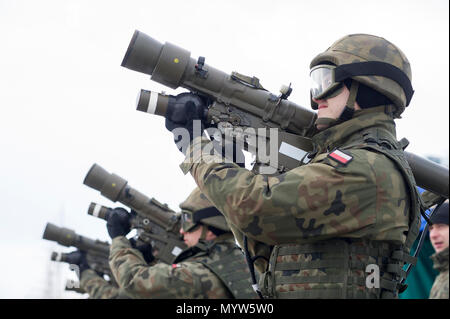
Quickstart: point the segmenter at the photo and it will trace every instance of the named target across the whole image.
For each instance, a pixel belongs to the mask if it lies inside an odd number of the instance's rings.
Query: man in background
[[[449,299],[449,222],[449,205],[448,200],[438,207],[431,217],[432,226],[430,226],[430,240],[436,253],[431,256],[434,264],[433,268],[439,271],[439,275],[437,276],[431,289],[429,299]]]

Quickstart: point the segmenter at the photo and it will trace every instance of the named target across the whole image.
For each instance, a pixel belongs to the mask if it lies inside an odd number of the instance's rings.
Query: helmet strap
[[[350,89],[350,93],[346,103],[346,105],[343,111],[339,117],[339,120],[344,121],[346,121],[352,118],[355,110],[354,106],[358,92],[359,82],[352,80],[351,86]]]
[[[201,224],[202,228],[202,232],[200,238],[198,239],[202,240],[206,240],[206,236],[208,231],[208,226],[204,224]]]
[[[385,114],[386,114],[391,117],[394,118],[395,118],[395,113],[396,109],[395,105],[391,104],[387,104],[389,105],[385,105],[385,109],[384,110]],[[400,116],[399,117],[400,119]]]

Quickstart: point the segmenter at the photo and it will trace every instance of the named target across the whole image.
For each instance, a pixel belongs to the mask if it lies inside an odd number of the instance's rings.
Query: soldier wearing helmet
[[[385,112],[395,118],[399,118],[404,109],[408,106],[414,92],[411,85],[411,70],[410,65],[406,57],[399,48],[382,38],[364,34],[353,34],[345,37],[337,41],[328,49],[314,58],[310,65],[312,109],[319,109],[318,115],[319,119],[316,124],[318,128],[323,129],[329,126],[352,118],[356,110],[372,108],[378,106],[384,106]],[[321,115],[320,109],[327,108],[327,104],[319,104],[319,102],[339,95],[346,100],[343,109],[336,118]],[[347,94],[340,95],[343,89]]]
[[[400,291],[405,290],[403,265],[416,262],[408,253],[419,231],[419,218],[422,205],[411,170],[404,156],[403,149],[407,144],[407,140],[397,141],[394,119],[399,117],[412,98],[411,69],[405,56],[395,45],[380,37],[363,34],[354,34],[342,38],[311,61],[311,99],[313,109],[318,109],[317,132],[313,137],[314,150],[309,154],[310,162],[278,176],[259,175],[205,152],[200,155],[193,152],[207,146],[210,141],[204,137],[195,137],[187,151],[187,157],[181,167],[185,173],[190,172],[201,190],[215,206],[225,215],[234,234],[262,276],[258,287],[267,298],[397,298]]]
[[[164,298],[168,299],[181,298],[191,299],[236,298],[252,298],[257,297],[251,286],[249,272],[242,253],[237,245],[224,217],[197,188],[189,196],[184,202],[180,204],[182,228],[180,232],[183,236],[188,248],[181,253],[172,265],[159,262],[146,263],[142,254],[137,250],[132,248],[128,239],[124,236],[129,232],[128,213],[122,209],[114,209],[108,218],[107,225],[112,241],[109,260],[112,272],[120,288],[131,298]]]

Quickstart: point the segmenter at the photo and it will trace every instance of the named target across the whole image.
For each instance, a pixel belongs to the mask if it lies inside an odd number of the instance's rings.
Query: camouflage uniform
[[[270,259],[271,246],[275,245],[295,243],[304,244],[327,240],[333,238],[365,238],[375,241],[403,244],[406,239],[405,232],[409,230],[410,195],[402,175],[392,161],[382,154],[364,149],[369,146],[360,140],[360,133],[368,128],[374,129],[379,135],[394,136],[394,122],[387,115],[366,110],[360,112],[352,119],[316,135],[314,139],[319,146],[317,154],[310,164],[299,167],[277,177],[257,175],[234,164],[221,163],[214,155],[203,154],[202,161],[188,161],[181,165],[185,172],[190,170],[201,190],[227,218],[231,224],[235,234],[241,232],[249,237],[250,253]],[[328,157],[328,150],[338,148],[354,158],[345,166]],[[289,289],[314,289],[310,284],[300,284],[295,287],[278,287],[279,292]],[[267,269],[268,263],[259,258],[258,268],[262,273]],[[320,276],[320,270],[304,270],[306,276]],[[197,138],[191,150],[195,148],[195,144],[206,145],[210,140]],[[317,257],[305,254],[305,261],[314,261]],[[359,271],[359,277],[364,277],[364,269]],[[242,235],[237,237],[242,247]],[[290,258],[288,254],[284,257],[286,261]],[[374,259],[366,263],[377,263]]]
[[[312,137],[315,147],[311,162],[275,177],[257,175],[232,163],[224,163],[218,156],[200,152],[210,141],[203,137],[195,138],[187,152],[187,158],[181,166],[184,173],[190,172],[201,190],[226,217],[241,246],[244,234],[249,238],[249,251],[251,255],[264,257],[255,263],[258,270],[264,274],[260,283],[267,297],[285,298],[395,298],[400,287],[399,281],[404,275],[402,269],[404,262],[414,262],[409,256],[409,250],[418,233],[420,201],[410,167],[404,157],[401,143],[397,142],[393,117],[398,117],[405,106],[405,94],[400,94],[394,99],[396,89],[401,89],[397,84],[392,94],[385,94],[400,106],[386,105],[355,111],[351,119],[336,124]],[[366,266],[376,264],[380,270],[380,288],[368,288]],[[390,48],[373,47],[371,51],[367,46],[358,51],[361,56],[370,51],[393,59],[397,57]],[[342,152],[350,159],[346,164],[332,157],[336,149]],[[372,86],[374,81],[381,82],[387,88],[394,86],[373,76],[367,81],[360,81]],[[346,49],[337,45],[338,57]],[[406,73],[410,74],[409,65],[404,62]],[[365,59],[356,57],[355,63]]]
[[[119,298],[119,288],[116,286],[110,283],[103,278],[98,275],[95,271],[91,269],[86,269],[88,270],[83,271],[81,275],[80,287],[84,290],[84,292],[89,294],[89,299],[115,299]]]
[[[112,241],[109,261],[112,272],[120,287],[132,298],[165,298],[170,299],[177,298],[192,299],[239,298],[250,298],[256,296],[251,287],[248,269],[241,251],[237,246],[232,235],[226,225],[228,231],[211,241],[201,240],[193,247],[187,249],[180,254],[172,265],[158,262],[150,266],[146,263],[142,255],[138,250],[131,248],[129,240],[122,236],[115,237]],[[193,195],[198,201],[187,200],[180,207],[184,210],[199,210],[212,207],[210,202],[203,195],[199,196],[200,192],[194,191]],[[216,216],[208,218],[208,225],[220,226],[220,218],[224,225],[224,219],[216,209]]]
[[[438,276],[437,276],[431,289],[429,299],[449,299],[449,247],[439,253],[435,253],[435,254],[431,256],[434,264],[433,268],[440,272]]]
[[[242,255],[237,249],[232,234],[227,234],[218,237],[213,243],[202,242],[193,248],[189,249],[183,253],[191,256],[172,265],[168,265],[160,262],[149,267],[138,251],[130,247],[128,239],[120,236],[113,239],[110,260],[110,265],[114,274],[120,285],[132,298],[162,298],[171,299],[175,298],[198,299],[234,298],[226,286],[213,271],[206,267],[204,263],[209,263],[220,260],[225,252],[227,256],[233,250]]]

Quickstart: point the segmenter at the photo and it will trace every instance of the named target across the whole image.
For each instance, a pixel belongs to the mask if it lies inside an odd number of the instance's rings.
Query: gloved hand
[[[150,263],[155,259],[152,253],[152,245],[139,242],[138,242],[133,238],[132,238],[129,240],[132,247],[140,251],[142,254],[144,258],[147,263]]]
[[[86,254],[84,251],[76,250],[76,251],[66,254],[65,259],[65,261],[71,264],[77,265],[79,267],[79,271],[78,276],[81,277],[81,273],[85,270],[90,269],[90,268],[87,261]]]
[[[130,219],[130,215],[125,209],[121,208],[114,208],[108,216],[107,223],[107,228],[109,236],[113,239],[118,236],[124,236],[128,234],[131,230]]]
[[[175,142],[179,150],[184,154],[192,140],[203,133],[204,127],[203,120],[205,120],[207,110],[205,101],[198,95],[191,93],[181,93],[175,97],[175,99],[169,101],[169,104],[167,109],[165,127],[173,133]]]

